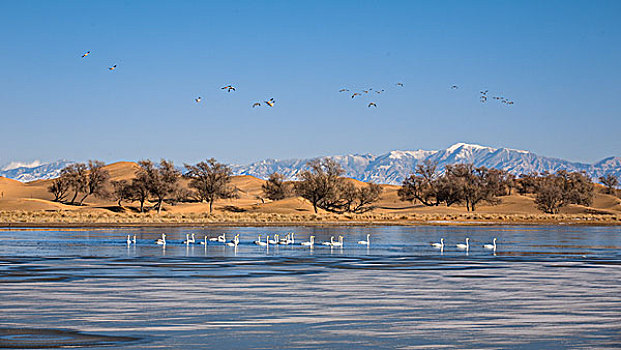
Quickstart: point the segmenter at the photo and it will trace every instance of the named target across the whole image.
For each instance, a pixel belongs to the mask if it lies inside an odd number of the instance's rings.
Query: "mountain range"
[[[415,169],[416,165],[428,160],[438,163],[438,168],[443,169],[445,165],[459,163],[472,163],[477,167],[482,166],[501,169],[517,175],[535,172],[554,172],[558,170],[577,171],[584,171],[595,180],[601,176],[612,174],[621,178],[621,157],[610,157],[593,164],[574,162],[542,156],[528,151],[505,148],[493,148],[474,144],[458,143],[445,149],[432,151],[425,150],[407,151],[394,150],[380,155],[366,154],[335,155],[329,157],[341,164],[345,171],[345,175],[362,181],[389,184],[399,184]],[[289,179],[295,179],[297,173],[304,169],[307,162],[314,158],[281,160],[268,159],[246,165],[232,165],[233,172],[237,175],[250,175],[264,179],[274,172],[282,173]],[[11,178],[24,182],[57,177],[61,168],[72,162],[65,160],[61,160],[51,163],[20,167],[11,167],[0,171],[0,176]]]

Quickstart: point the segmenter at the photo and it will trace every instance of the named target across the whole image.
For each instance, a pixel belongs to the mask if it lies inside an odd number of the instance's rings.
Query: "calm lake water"
[[[492,348],[500,349],[621,348],[621,227],[516,226],[510,227],[327,227],[236,228],[44,229],[0,229],[0,348],[68,346],[143,348],[264,348],[447,349]],[[296,232],[296,246],[259,247],[251,242],[260,234],[266,234]],[[187,233],[196,233],[197,240],[226,233],[229,240],[238,232],[241,242],[237,248],[215,243],[206,246],[181,244]],[[314,234],[318,243],[343,234],[344,248],[317,246],[313,250],[298,245]],[[498,237],[497,253],[481,247]],[[467,253],[455,247],[470,236],[470,248]],[[165,247],[153,243],[163,232],[169,236]],[[444,237],[444,252],[430,246]],[[127,234],[137,236],[137,244],[126,245]],[[371,234],[369,248],[356,244]]]

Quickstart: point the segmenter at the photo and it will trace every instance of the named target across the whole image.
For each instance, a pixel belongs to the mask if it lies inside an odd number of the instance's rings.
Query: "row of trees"
[[[60,176],[51,183],[47,190],[54,195],[54,200],[68,204],[81,205],[88,196],[92,195],[96,197],[114,199],[121,207],[123,201],[136,201],[140,203],[140,212],[144,212],[146,202],[155,203],[154,208],[160,213],[165,201],[174,204],[181,201],[193,200],[209,203],[211,213],[213,209],[213,203],[216,199],[236,197],[237,189],[229,184],[232,173],[230,167],[217,162],[214,158],[194,165],[184,164],[187,171],[183,176],[172,161],[162,160],[157,164],[148,159],[138,162],[138,168],[133,179],[129,180],[109,181],[110,175],[108,171],[103,169],[104,163],[97,161],[89,161],[88,165],[81,163],[72,164],[62,169]],[[189,190],[181,184],[182,179],[187,179]],[[83,195],[76,203],[79,194]],[[67,198],[72,194],[71,200]]]
[[[158,164],[146,159],[140,162],[132,180],[109,181],[110,175],[103,162],[91,160],[87,163],[75,163],[63,168],[59,177],[54,179],[48,189],[56,201],[80,206],[90,196],[113,199],[121,206],[123,201],[140,203],[140,212],[145,212],[145,203],[154,203],[153,209],[161,212],[164,203],[173,204],[184,201],[196,201],[209,203],[209,211],[213,212],[213,204],[216,200],[237,197],[238,189],[231,185],[232,169],[212,158],[194,165],[185,164],[186,173],[182,174],[171,161],[161,160]],[[558,213],[561,208],[569,204],[592,205],[594,186],[590,178],[584,173],[561,171],[551,174],[547,173],[522,175],[518,178],[506,171],[467,164],[447,165],[441,173],[437,168],[437,164],[429,161],[417,166],[415,172],[406,178],[398,192],[400,200],[418,202],[428,206],[464,204],[468,211],[475,211],[480,203],[499,204],[501,196],[510,195],[514,188],[521,194],[534,194],[537,208],[547,213]],[[275,201],[294,196],[300,196],[310,201],[317,214],[319,208],[336,213],[363,213],[375,208],[383,191],[382,186],[372,183],[357,186],[354,180],[343,178],[344,171],[338,163],[330,158],[309,161],[307,168],[298,174],[298,181],[290,182],[281,174],[273,173],[262,187],[265,197]],[[606,193],[615,194],[619,181],[612,174],[599,179],[606,187]]]
[[[486,202],[493,205],[501,202],[497,197],[511,194],[512,189],[515,185],[515,176],[505,171],[496,169],[489,169],[485,167],[475,167],[471,164],[463,164],[447,165],[443,173],[437,171],[437,163],[427,161],[416,166],[416,172],[405,179],[398,194],[402,201],[418,201],[427,206],[437,206],[443,203],[447,206],[464,203],[468,211],[475,211],[480,202]]]
[[[309,200],[316,214],[319,208],[332,212],[341,213],[347,212],[356,213],[363,213],[376,208],[373,204],[379,201],[383,188],[379,185],[370,182],[363,186],[356,186],[353,181],[342,177],[344,171],[338,163],[330,158],[311,160],[306,166],[310,169],[301,171],[298,175],[299,180],[293,183],[287,182],[282,174],[273,173],[263,186],[263,191],[266,197],[272,200],[279,200],[296,195]]]

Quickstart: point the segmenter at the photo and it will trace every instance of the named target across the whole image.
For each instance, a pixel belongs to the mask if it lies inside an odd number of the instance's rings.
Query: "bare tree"
[[[416,167],[416,175],[412,174],[403,181],[401,189],[399,189],[398,194],[402,201],[413,201],[417,200],[427,206],[438,206],[441,200],[439,193],[440,189],[439,187],[442,176],[436,171],[437,167],[437,163],[427,160],[422,164],[418,164]]]
[[[70,188],[70,184],[67,178],[63,177],[58,177],[52,181],[52,184],[48,187],[48,191],[54,195],[54,201],[58,202],[62,202],[65,198]]]
[[[88,167],[88,172],[84,174],[83,187],[84,196],[80,200],[79,204],[82,205],[85,199],[90,195],[101,197],[106,196],[105,188],[105,184],[108,180],[110,176],[108,171],[104,169],[105,163],[99,161],[95,161],[89,160]]]
[[[218,162],[212,158],[194,165],[185,164],[187,171],[185,176],[191,179],[189,186],[195,189],[199,200],[208,202],[210,214],[213,210],[213,204],[216,199],[231,198],[236,196],[237,190],[235,187],[230,185],[232,171],[229,166]]]
[[[144,211],[144,205],[146,201],[148,201],[150,193],[149,189],[148,178],[145,172],[138,171],[135,179],[133,179],[127,190],[128,190],[128,197],[129,199],[138,201],[140,204],[140,212],[143,213]]]
[[[618,179],[615,175],[611,174],[607,174],[606,176],[603,176],[599,178],[600,182],[605,186],[606,186],[606,193],[608,194],[612,194],[612,195],[616,194],[616,189],[619,184],[619,180]]]
[[[562,206],[566,205],[566,202],[564,201],[562,189],[555,177],[550,175],[540,181],[536,193],[535,202],[536,208],[546,213],[553,214],[557,214]]]
[[[344,172],[340,165],[330,158],[320,159],[309,161],[306,165],[311,169],[301,171],[298,175],[299,180],[294,186],[296,193],[300,196],[310,201],[313,206],[314,212],[317,213],[319,208],[327,210],[333,210],[339,203],[340,199],[338,195],[341,184],[340,177]]]
[[[122,207],[122,200],[128,200],[132,198],[131,188],[131,184],[126,180],[122,180],[118,181],[110,181],[114,191],[111,192],[111,197],[116,201],[119,207]]]
[[[263,193],[264,193],[266,198],[274,201],[281,200],[290,196],[291,194],[291,184],[285,182],[285,176],[274,171],[270,176],[266,182],[262,186]]]
[[[353,203],[353,205],[350,210],[351,211],[357,213],[361,213],[369,211],[375,209],[374,203],[380,200],[383,189],[380,184],[368,183],[366,187],[363,187],[356,190],[357,194],[356,199]]]
[[[61,170],[61,177],[65,179],[68,183],[70,188],[74,193],[70,203],[75,204],[76,199],[79,193],[85,190],[87,186],[87,168],[86,164],[82,163],[74,163],[67,166]]]
[[[151,195],[155,197],[158,213],[161,213],[164,200],[176,190],[181,173],[174,167],[174,163],[171,161],[167,161],[162,159],[157,167],[151,160],[143,160],[138,163],[140,167],[137,172],[137,179],[145,185]]]
[[[477,204],[483,201],[493,204],[498,204],[500,199],[496,198],[498,189],[498,181],[496,177],[490,175],[489,170],[485,167],[476,168],[471,164],[458,164],[451,166],[447,166],[447,172],[462,180],[461,184],[463,196],[468,211],[475,211]]]

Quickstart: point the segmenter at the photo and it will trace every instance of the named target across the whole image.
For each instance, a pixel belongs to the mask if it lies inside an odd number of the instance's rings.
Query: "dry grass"
[[[621,215],[609,214],[602,215],[584,214],[561,214],[555,215],[533,214],[509,214],[465,213],[437,214],[423,213],[405,214],[383,213],[350,214],[340,215],[327,213],[321,214],[240,213],[163,213],[159,215],[155,213],[140,214],[136,213],[116,213],[102,210],[96,211],[0,211],[0,226],[7,226],[122,226],[145,225],[197,226],[206,225],[286,225],[290,224],[303,225],[404,225],[425,224],[440,225],[463,224],[574,224],[621,225]]]

